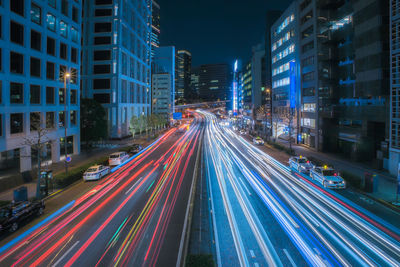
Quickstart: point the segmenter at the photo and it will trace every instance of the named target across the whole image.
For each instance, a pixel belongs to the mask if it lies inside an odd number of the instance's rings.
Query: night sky
[[[235,57],[242,59],[246,61],[250,58],[251,52],[251,47],[262,41],[264,37],[266,11],[273,9],[284,10],[293,1],[291,0],[189,0],[155,0],[161,5],[161,33],[160,40],[162,46],[171,45],[175,45],[176,49],[187,49],[192,53],[193,61],[192,65],[197,66],[201,64],[216,63],[232,63]]]

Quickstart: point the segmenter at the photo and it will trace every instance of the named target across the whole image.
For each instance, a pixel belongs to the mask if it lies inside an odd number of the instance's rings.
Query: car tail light
[[[310,162],[311,161],[307,161],[308,165]]]
[[[334,173],[334,176],[337,176],[337,173]]]

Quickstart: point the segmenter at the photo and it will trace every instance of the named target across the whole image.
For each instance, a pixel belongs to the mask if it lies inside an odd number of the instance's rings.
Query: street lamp
[[[67,78],[68,80],[68,84],[70,83],[71,73],[66,70],[66,71],[63,76],[64,80],[64,130],[65,128],[64,135],[64,146],[65,164],[65,172],[68,173],[67,151]]]

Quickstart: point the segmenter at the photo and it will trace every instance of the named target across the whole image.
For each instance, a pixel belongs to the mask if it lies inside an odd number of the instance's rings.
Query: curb
[[[383,200],[372,196],[365,192],[364,192],[361,190],[354,187],[349,187],[354,191],[355,191],[360,194],[370,199],[374,200],[374,201],[383,205],[387,207],[388,208],[392,209],[392,210],[400,213],[400,207],[394,205],[389,202]]]

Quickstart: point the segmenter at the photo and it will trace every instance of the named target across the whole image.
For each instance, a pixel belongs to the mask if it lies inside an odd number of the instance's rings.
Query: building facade
[[[151,39],[151,50],[152,48],[151,54],[153,58],[154,55],[154,50],[160,46],[159,36],[161,32],[160,17],[160,6],[156,1],[152,1],[152,20]]]
[[[139,0],[130,1],[114,0],[101,0],[97,1],[86,1],[84,5],[85,14],[83,24],[84,37],[83,42],[82,89],[84,98],[92,98],[101,103],[106,110],[107,116],[109,138],[121,138],[129,135],[129,120],[133,116],[147,115],[151,113],[151,94],[150,90],[151,60],[151,2]]]
[[[153,58],[152,67],[152,90],[154,91],[152,94],[152,110],[157,113],[170,114],[174,113],[175,107],[175,73],[176,69],[175,64],[175,47],[171,46],[166,46],[164,47],[160,47],[155,49],[155,53]],[[168,105],[168,110],[169,111],[165,112],[165,106]],[[167,80],[166,76],[170,76]]]
[[[390,80],[391,84],[390,97],[390,135],[389,158],[389,170],[392,175],[397,175],[400,161],[400,0],[390,0],[390,47],[391,71]]]
[[[201,100],[208,100],[212,101],[219,100],[230,100],[232,87],[231,88],[232,80],[232,74],[230,66],[227,64],[208,64],[200,66],[200,84],[199,91]]]
[[[164,116],[168,119],[172,117],[172,110],[173,100],[171,97],[171,93],[173,85],[172,75],[169,73],[156,73],[152,75],[152,112],[155,114],[159,114]]]
[[[191,90],[193,94],[194,94],[196,99],[199,97],[199,91],[200,73],[200,68],[198,67],[193,67],[191,73]]]
[[[193,93],[192,95],[190,84],[191,76],[191,67],[192,56],[190,52],[186,50],[178,50],[177,53],[176,60],[177,58],[176,65],[177,70],[176,73],[176,99],[184,99],[188,100],[188,99],[192,98]]]
[[[301,87],[302,96],[301,129],[301,143],[321,151],[340,152],[354,160],[372,160],[377,163],[378,168],[382,167],[383,159],[387,157],[387,142],[389,129],[387,101],[389,94],[389,68],[388,1],[342,1],[307,0],[299,2],[300,33]]]
[[[0,89],[1,102],[0,109],[0,171],[8,172],[13,170],[23,173],[28,173],[37,161],[35,148],[27,144],[27,140],[38,140],[38,132],[46,131],[41,141],[46,144],[41,158],[47,162],[57,163],[65,155],[64,142],[67,142],[67,154],[76,154],[80,153],[80,132],[79,95],[80,69],[81,1],[32,1],[14,0],[12,1],[1,1],[0,6],[1,28],[0,35]],[[66,80],[67,88],[64,87],[64,77]],[[67,131],[67,139],[65,139],[65,127]]]
[[[253,110],[259,108],[262,104],[262,94],[265,89],[265,84],[263,81],[263,66],[266,65],[262,63],[265,56],[265,44],[258,44],[252,48],[252,52],[251,67],[252,78],[251,83],[252,81],[251,89],[252,87],[251,101]]]
[[[252,62],[250,61],[242,67],[242,76],[243,82],[242,91],[241,104],[243,111],[246,115],[251,113],[252,105],[251,100],[252,102]]]
[[[267,120],[271,125],[272,119],[272,72],[271,59],[272,61],[271,48],[272,43],[271,40],[271,27],[281,15],[283,11],[277,10],[268,10],[266,16],[266,27],[264,45],[265,43],[265,52],[262,61],[263,66],[262,71],[262,83],[265,89],[262,93],[262,100],[261,102],[263,106],[264,104],[266,115]]]
[[[293,138],[298,128],[298,112],[300,104],[300,75],[299,52],[299,29],[297,9],[297,3],[293,2],[282,14],[279,19],[275,22],[271,28],[271,58],[272,80],[272,127],[273,136],[278,137],[282,135],[288,135],[290,126]]]

